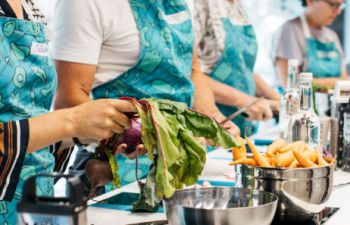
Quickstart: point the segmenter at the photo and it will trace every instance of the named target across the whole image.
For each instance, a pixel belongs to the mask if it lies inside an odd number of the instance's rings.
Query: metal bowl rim
[[[243,188],[239,188],[221,187],[206,187],[200,189],[225,189],[244,190],[251,191],[265,194],[269,195],[274,198],[274,200],[268,203],[259,205],[257,206],[241,207],[222,209],[212,209],[196,208],[188,206],[185,206],[181,204],[176,205],[188,209],[192,209],[208,211],[224,211],[239,210],[254,209],[258,208],[265,207],[276,204],[276,206],[279,199],[277,195],[273,193],[270,192],[253,189]],[[196,190],[197,189],[184,189],[180,190],[175,191],[177,192],[184,192]],[[168,199],[164,200],[166,202],[171,199]]]
[[[245,167],[251,169],[265,170],[276,171],[302,171],[317,170],[321,170],[327,168],[331,168],[329,169],[335,168],[335,164],[330,165],[321,167],[305,168],[286,168],[268,167],[262,167],[245,165],[241,165],[239,166]]]

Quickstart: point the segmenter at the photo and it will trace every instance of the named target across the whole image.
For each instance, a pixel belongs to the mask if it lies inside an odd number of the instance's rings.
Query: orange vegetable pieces
[[[307,168],[318,167],[318,165],[313,162],[308,158],[305,156],[300,152],[296,150],[294,150],[293,153],[296,159],[301,166]]]
[[[329,163],[325,161],[321,154],[316,150],[317,154],[317,162],[320,167],[327,166],[329,166]]]
[[[287,145],[287,142],[286,141],[282,139],[279,139],[275,141],[270,145],[269,145],[267,149],[266,154],[269,157],[274,157],[274,156],[279,149]]]
[[[233,152],[233,156],[234,160],[237,160],[247,158],[247,152],[245,143],[244,139],[240,138],[242,137],[237,137],[237,138],[240,143],[240,145],[235,147],[234,146],[232,150]]]
[[[298,168],[299,164],[299,163],[295,158],[293,161],[289,166],[289,168]]]
[[[274,166],[282,168],[285,167],[289,167],[295,159],[293,152],[294,151],[287,151],[289,152],[277,154],[274,158]]]
[[[298,141],[288,144],[277,151],[280,153],[284,153],[292,150],[299,149],[300,146],[303,145],[305,146],[305,143],[302,141]]]
[[[268,158],[266,158],[260,154],[258,150],[252,143],[247,136],[246,139],[248,145],[254,156],[255,161],[257,162],[258,166],[263,167],[271,167],[271,165],[267,159]]]
[[[314,163],[317,163],[317,150],[313,150],[308,148],[306,151],[302,152],[302,156],[303,155],[307,158]]]
[[[243,159],[239,159],[234,161],[229,164],[229,165],[233,166],[234,165],[239,165],[241,164],[251,166],[257,166],[257,164],[255,160],[253,159],[255,158],[241,158]]]

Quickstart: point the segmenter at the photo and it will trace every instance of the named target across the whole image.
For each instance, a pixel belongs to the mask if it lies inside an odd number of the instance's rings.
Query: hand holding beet
[[[68,112],[72,112],[72,117],[74,122],[74,126],[70,128],[71,132],[71,136],[75,137],[74,136],[82,138],[89,138],[99,140],[110,138],[113,134],[118,133],[122,133],[125,129],[129,129],[131,126],[131,122],[129,118],[123,112],[136,112],[134,105],[127,101],[119,100],[103,99],[105,100],[98,100],[85,103],[79,106],[72,108],[74,109]]]
[[[119,137],[113,146],[113,153],[114,155],[119,154],[123,154],[127,157],[131,159],[135,158],[137,154],[144,154],[147,152],[142,143],[141,136],[142,136],[141,132],[141,124],[140,120],[136,118],[132,118],[131,121],[131,128],[129,129],[124,130],[124,131]]]

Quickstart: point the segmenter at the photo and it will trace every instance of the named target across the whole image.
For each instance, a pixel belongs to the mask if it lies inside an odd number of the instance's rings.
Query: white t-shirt
[[[52,45],[53,57],[57,60],[86,64],[97,65],[97,72],[95,77],[94,86],[95,87],[114,79],[125,72],[137,63],[140,52],[140,43],[139,34],[134,16],[130,6],[128,0],[59,0],[56,4],[56,8],[54,20],[54,29],[55,33]]]
[[[55,32],[54,40],[52,45],[53,51],[53,57],[57,60],[86,64],[98,65],[93,88],[114,79],[131,68],[137,63],[140,52],[140,40],[136,22],[128,0],[58,0],[56,4],[56,8],[53,27]]]

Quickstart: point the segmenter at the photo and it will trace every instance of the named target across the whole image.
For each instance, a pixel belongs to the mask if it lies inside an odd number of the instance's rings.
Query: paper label
[[[41,43],[33,42],[31,48],[31,55],[37,55],[47,57],[49,57],[50,53],[49,55],[50,50],[49,52],[49,47],[47,43]]]

